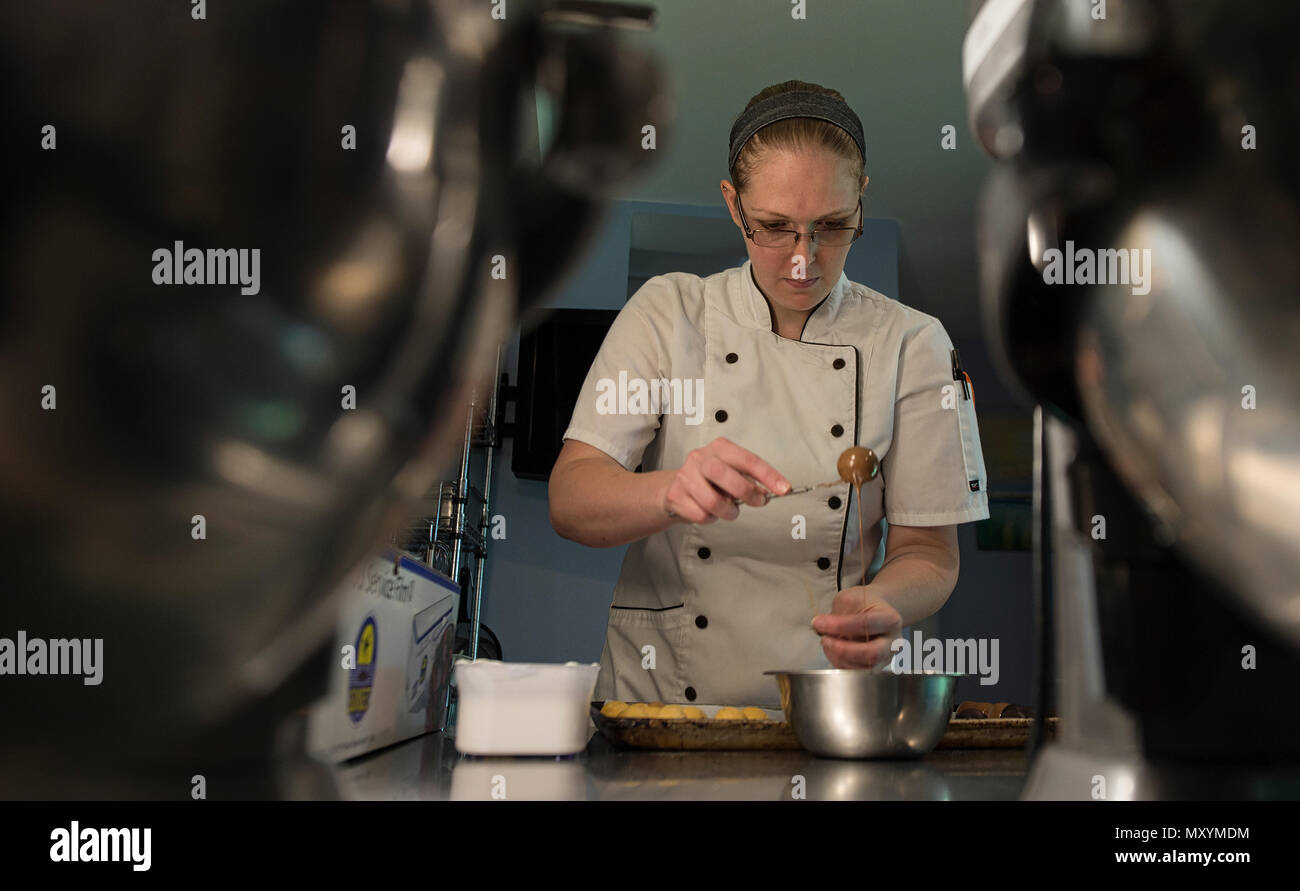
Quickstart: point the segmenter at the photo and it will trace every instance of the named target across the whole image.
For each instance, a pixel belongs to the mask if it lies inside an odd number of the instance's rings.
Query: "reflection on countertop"
[[[804,751],[633,751],[616,749],[597,733],[583,753],[567,758],[478,758],[462,756],[455,750],[453,734],[435,733],[336,766],[333,772],[344,799],[361,800],[1016,800],[1025,782],[1027,755],[1024,749],[972,749],[935,751],[921,760],[842,760],[818,758]]]

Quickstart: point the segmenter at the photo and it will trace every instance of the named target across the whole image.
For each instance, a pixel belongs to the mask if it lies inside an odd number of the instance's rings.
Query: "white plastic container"
[[[585,749],[589,733],[589,709],[599,669],[599,664],[562,664],[510,663],[482,659],[475,661],[457,661],[455,668],[458,704],[455,744],[459,753],[482,756],[572,755]]]

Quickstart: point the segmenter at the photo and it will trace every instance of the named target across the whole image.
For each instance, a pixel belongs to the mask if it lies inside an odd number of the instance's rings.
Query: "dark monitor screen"
[[[618,310],[560,309],[552,312],[536,327],[521,335],[518,362],[518,385],[515,410],[514,437],[511,467],[517,478],[547,481],[561,449],[563,433],[567,429],[580,390]]]

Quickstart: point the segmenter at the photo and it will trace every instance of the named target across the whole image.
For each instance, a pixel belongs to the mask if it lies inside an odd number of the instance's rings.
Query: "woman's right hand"
[[[782,495],[792,487],[789,481],[758,456],[720,436],[706,445],[688,453],[685,464],[677,470],[664,493],[663,504],[666,514],[683,522],[698,524],[712,523],[718,519],[734,520],[740,513],[734,498],[754,506],[766,504],[768,492]]]

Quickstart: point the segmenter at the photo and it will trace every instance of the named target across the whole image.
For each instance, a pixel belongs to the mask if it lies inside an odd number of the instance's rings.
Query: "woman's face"
[[[774,151],[765,155],[750,180],[747,192],[742,198],[745,217],[751,228],[793,228],[806,234],[812,226],[856,226],[860,193],[847,160],[825,150],[800,152]],[[743,238],[758,285],[779,315],[804,315],[826,297],[840,276],[851,245],[826,247],[803,238],[789,247],[765,247]],[[725,180],[720,184],[734,223],[744,232],[732,183]],[[806,280],[812,280],[811,287],[798,288],[790,280],[798,280],[801,269]]]

